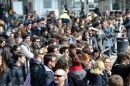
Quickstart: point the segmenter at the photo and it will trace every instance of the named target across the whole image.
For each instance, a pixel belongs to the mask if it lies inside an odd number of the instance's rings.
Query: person
[[[63,69],[57,69],[54,74],[54,83],[55,85],[53,86],[67,86],[69,85],[65,85],[65,82],[67,74]]]
[[[20,52],[17,52],[15,55],[15,59],[16,59],[15,63],[16,64],[10,67],[11,75],[12,82],[12,86],[23,86],[24,82],[23,72],[21,67],[24,63],[26,59],[25,60],[25,56]]]
[[[34,55],[31,51],[30,46],[30,38],[29,34],[23,34],[22,39],[23,37],[23,41],[21,45],[20,46],[20,51],[24,54],[26,58],[26,62],[25,62],[23,67],[24,73],[24,79],[28,73],[30,69],[29,68],[29,59],[34,57]]]
[[[30,62],[30,66],[31,80],[31,86],[35,86],[35,83],[36,75],[38,71],[43,65],[43,60],[44,54],[42,50],[40,49],[39,49],[35,51],[35,57],[33,58],[31,58]]]
[[[112,65],[111,60],[108,56],[104,55],[103,55],[98,59],[104,62],[105,68],[106,71],[108,76],[111,76],[112,72],[111,73]]]
[[[72,65],[69,70],[68,77],[68,81],[70,86],[86,86],[87,84],[87,76],[86,78],[87,74],[86,72],[82,67],[81,62],[77,55],[75,54],[72,56],[71,57]]]
[[[55,55],[51,53],[47,53],[46,55],[45,53],[44,60],[44,66],[39,69],[36,76],[35,86],[53,86],[54,84],[54,73],[52,69],[55,67],[56,61],[56,56]]]
[[[94,65],[94,68],[91,70],[87,72],[87,74],[88,72],[87,77],[89,81],[89,85],[92,86],[106,86],[108,81],[108,77],[106,71],[105,72],[105,67],[103,62],[99,60],[97,60]]]
[[[109,78],[108,83],[108,85],[111,86],[124,86],[123,80],[121,76],[117,75],[113,75]]]
[[[10,70],[6,65],[4,60],[2,56],[0,56],[0,86],[12,86],[12,84],[11,80],[12,82],[10,74]]]
[[[130,68],[129,55],[128,54],[124,52],[119,52],[121,53],[118,53],[116,61],[117,62],[113,65],[112,70],[112,75],[117,74],[119,75],[123,78],[124,82],[127,76],[128,76],[130,72]],[[124,71],[125,71],[125,72],[124,73]]]
[[[129,75],[126,79],[125,84],[124,82],[124,86],[129,86],[130,84],[130,73]]]
[[[123,24],[126,29],[127,34],[126,32],[126,34],[128,38],[129,44],[130,42],[130,34],[129,36],[130,28],[130,11],[127,11],[126,14],[126,18],[124,22],[123,23]]]

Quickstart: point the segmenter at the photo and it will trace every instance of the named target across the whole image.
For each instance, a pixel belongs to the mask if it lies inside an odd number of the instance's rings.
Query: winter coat
[[[123,64],[115,64],[112,68],[112,75],[115,74],[116,74],[120,75],[123,79],[125,82],[126,77],[129,75],[130,71],[130,64],[127,65]]]
[[[43,65],[44,64],[42,64],[38,61],[36,59],[32,58],[30,61],[30,66],[31,78],[31,86],[35,86],[34,83],[35,85],[36,75],[38,71]]]
[[[98,72],[98,71],[94,70],[95,71],[95,73],[92,73],[90,72],[91,70],[88,70],[88,72],[87,72],[88,74],[87,74],[87,77],[89,81],[89,84],[90,86],[107,86],[108,78],[107,74],[105,70],[101,73]],[[97,73],[96,73],[97,72]]]
[[[0,78],[0,86],[12,86],[11,78],[10,73],[10,69],[8,67]]]
[[[18,65],[13,65],[10,69],[12,82],[13,85],[11,86],[23,86],[24,82],[23,72],[21,67],[16,66]]]
[[[36,77],[35,86],[53,86],[54,84],[54,75],[53,71],[46,66],[44,65],[45,66],[41,66],[43,67],[39,69],[37,74]]]
[[[87,80],[86,75],[87,75],[85,70],[81,68],[82,69],[79,68],[78,70],[76,67],[76,70],[70,71],[68,74],[68,78],[69,86],[87,86]]]

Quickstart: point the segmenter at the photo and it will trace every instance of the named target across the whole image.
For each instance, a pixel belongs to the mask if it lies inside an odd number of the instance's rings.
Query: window
[[[52,0],[44,0],[44,8],[51,8],[52,2]]]

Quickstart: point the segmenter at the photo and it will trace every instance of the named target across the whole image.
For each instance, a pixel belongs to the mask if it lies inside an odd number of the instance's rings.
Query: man
[[[126,35],[128,38],[129,44],[130,42],[130,33],[129,35],[130,31],[130,11],[127,11],[126,14],[126,18],[124,22],[123,23],[123,24],[126,29]]]
[[[51,70],[55,67],[56,61],[56,56],[53,54],[49,53],[45,55],[44,58],[44,66],[41,68],[39,70],[36,76],[36,79],[35,86],[53,86],[54,84],[54,72]]]
[[[32,40],[32,43],[31,48],[33,49],[31,49],[34,54],[36,50],[41,48],[40,38],[36,36],[36,38],[35,36]]]
[[[11,73],[12,81],[13,86],[23,86],[24,82],[23,74],[21,66],[23,65],[26,59],[24,55],[20,52],[17,52],[15,56],[15,61],[16,59],[15,65],[11,65],[13,66],[10,68]]]
[[[65,71],[62,69],[58,69],[57,71],[56,69],[54,76],[54,80],[55,86],[65,86],[66,75],[67,75]]]
[[[29,68],[29,59],[34,57],[34,55],[31,51],[30,46],[30,36],[27,34],[23,34],[22,39],[23,37],[23,41],[20,47],[20,49],[23,55],[24,54],[26,58],[26,61],[23,67],[25,77],[24,75],[24,79],[25,78],[30,69]]]

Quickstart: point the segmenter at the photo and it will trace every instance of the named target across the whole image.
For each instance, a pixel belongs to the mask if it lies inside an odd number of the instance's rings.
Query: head
[[[60,60],[59,58],[55,66],[54,71],[56,71],[58,69],[62,69],[67,72],[68,72],[68,62],[65,58],[61,57]]]
[[[2,37],[0,37],[0,48],[3,48],[6,44],[6,39]]]
[[[56,60],[56,55],[49,53],[48,53],[44,55],[44,65],[48,66],[51,70],[52,69],[55,67],[56,62],[57,58]]]
[[[110,76],[110,77],[108,81],[108,85],[111,86],[124,86],[123,80],[121,76],[117,75],[114,75]]]
[[[20,47],[18,45],[14,45],[10,50],[11,53],[14,54],[20,52]]]
[[[77,66],[81,65],[81,61],[77,55],[75,54],[71,56],[72,64],[72,66]]]
[[[68,47],[64,46],[59,49],[61,55],[62,54],[67,54],[68,55],[69,54]]]
[[[0,55],[0,78],[2,76],[5,71],[7,67],[5,63],[5,62],[4,58]]]
[[[45,54],[42,49],[39,49],[35,51],[35,58],[39,60],[40,58],[40,61],[43,61],[43,58]]]
[[[93,55],[96,59],[97,58],[100,56],[100,53],[98,49],[94,49],[93,51]]]
[[[25,56],[20,52],[17,52],[15,55],[16,64],[17,63],[21,64],[20,65],[21,67],[22,63],[23,65],[26,60]]]
[[[30,38],[29,34],[26,34],[26,33],[22,35],[23,41],[28,44],[30,43]]]
[[[32,41],[34,46],[40,47],[40,38],[38,37],[34,37]]]
[[[85,54],[83,54],[81,58],[80,57],[81,61],[87,69],[91,68],[92,66],[91,60],[89,55]]]
[[[18,43],[19,45],[20,41],[20,35],[16,34],[15,33],[14,37],[16,44]]]
[[[127,53],[123,52],[119,52],[117,56],[117,60],[116,58],[118,64],[127,64],[125,65],[129,64],[129,55]]]
[[[94,65],[94,69],[100,69],[98,70],[103,71],[105,68],[103,61],[97,60]]]
[[[56,86],[64,86],[64,83],[66,79],[66,75],[67,75],[65,71],[62,69],[57,69],[54,74],[54,82]]]
[[[76,45],[72,44],[70,44],[69,49],[70,53],[75,54],[76,54],[77,51],[76,47],[77,49]]]
[[[53,45],[49,45],[47,49],[48,53],[51,53],[56,54],[58,51],[57,47]]]

